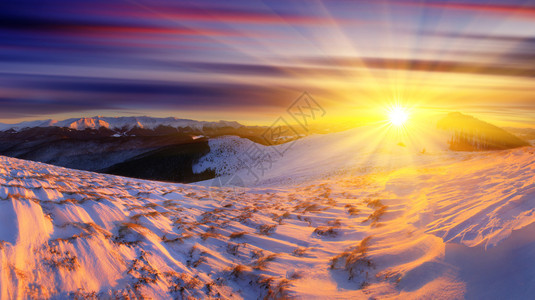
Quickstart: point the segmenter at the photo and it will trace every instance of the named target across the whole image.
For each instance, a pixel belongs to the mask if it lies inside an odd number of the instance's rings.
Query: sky
[[[504,126],[535,127],[535,1],[360,1],[338,0],[308,1],[286,0],[243,1],[109,0],[49,0],[45,1],[5,0],[0,2],[0,122],[9,123],[39,119],[91,116],[121,116],[142,115],[210,120],[235,120],[248,124],[269,124],[285,110],[306,90],[326,112],[326,120],[334,122],[355,122],[377,115],[392,103],[435,112],[461,111]]]

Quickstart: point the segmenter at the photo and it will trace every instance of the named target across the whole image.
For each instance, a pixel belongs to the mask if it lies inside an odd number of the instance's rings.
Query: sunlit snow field
[[[314,136],[299,141],[273,164],[258,182],[237,189],[230,187],[211,187],[207,182],[189,185],[146,181],[73,170],[0,156],[0,260],[2,267],[0,278],[1,298],[129,297],[254,298],[272,297],[325,298],[477,298],[481,299],[528,298],[535,292],[535,214],[535,147],[476,153],[457,153],[429,146],[423,154],[418,147],[400,146],[370,154],[357,143],[343,147],[334,143],[356,133],[351,131],[336,135]],[[203,163],[218,167],[223,163],[214,155]],[[224,138],[213,143],[224,144]]]

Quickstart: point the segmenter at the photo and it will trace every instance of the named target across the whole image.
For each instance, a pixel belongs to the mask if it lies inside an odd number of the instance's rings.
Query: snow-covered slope
[[[6,124],[0,123],[0,131],[12,130],[20,130],[25,128],[42,127],[54,126],[59,127],[65,127],[78,130],[91,129],[97,129],[102,127],[112,129],[131,129],[135,127],[149,129],[154,129],[160,126],[168,126],[176,128],[182,128],[189,127],[201,130],[206,127],[216,128],[227,127],[240,128],[242,125],[236,122],[230,121],[209,122],[205,121],[198,121],[186,119],[168,118],[138,117],[102,117],[98,116],[89,118],[77,118],[67,119],[62,121],[50,120],[23,122],[16,124]]]
[[[411,156],[416,163],[404,163],[393,168],[307,177],[309,181],[233,189],[151,182],[78,171],[4,157],[0,157],[0,265],[0,293],[2,299],[23,298],[63,298],[80,296],[89,298],[140,297],[166,298],[175,297],[249,299],[268,297],[335,298],[468,299],[529,299],[535,291],[533,254],[535,250],[535,147],[487,153],[457,154],[442,151],[426,152],[432,159]],[[318,159],[300,169],[287,160],[286,177],[312,170],[330,170]],[[396,155],[413,146],[392,148],[389,154]],[[331,156],[345,154],[342,149]],[[347,161],[349,154],[339,161]]]
[[[394,170],[402,166],[425,164],[436,160],[438,155],[442,159],[451,159],[463,155],[448,150],[447,134],[434,129],[433,127],[424,129],[411,137],[400,134],[394,129],[386,130],[382,127],[374,126],[365,126],[337,133],[312,135],[292,142],[275,146],[264,146],[239,137],[229,136],[209,140],[211,152],[199,161],[193,170],[197,172],[201,172],[207,169],[215,170],[218,175],[235,175],[241,178],[246,185],[276,185],[301,182],[331,176],[335,174],[362,174],[372,172]]]

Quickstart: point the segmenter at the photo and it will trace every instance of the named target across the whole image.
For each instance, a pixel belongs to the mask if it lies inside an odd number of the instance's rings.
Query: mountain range
[[[235,135],[253,139],[266,129],[259,127],[242,125],[237,122],[220,121],[210,122],[171,118],[131,117],[93,117],[89,118],[68,119],[61,121],[47,120],[24,122],[16,124],[0,124],[0,154],[8,156],[47,163],[70,168],[141,178],[181,182],[189,182],[213,178],[213,172],[209,171],[196,174],[192,172],[192,166],[201,157],[209,152],[207,140],[212,137],[227,135]]]
[[[218,175],[223,176],[231,175],[261,162],[272,165],[278,165],[276,158],[291,148],[302,135],[291,136],[282,140],[266,140],[267,126],[245,126],[236,122],[227,121],[211,122],[172,118],[130,117],[91,117],[57,121],[51,120],[24,122],[17,124],[0,124],[0,155],[47,163],[64,167],[144,179],[189,183],[213,178]],[[302,144],[305,149],[321,146],[322,151],[315,160],[303,160],[301,153],[288,163],[304,166],[320,160],[338,173],[348,162],[366,159],[361,155],[378,151],[409,151],[414,153],[425,152],[498,150],[526,146],[527,142],[502,129],[473,117],[457,113],[451,113],[439,119],[436,125],[419,129],[410,139],[393,136],[376,126],[363,126],[329,134],[326,144],[313,142],[325,134],[314,134]],[[263,157],[252,157],[248,151],[252,149],[257,150],[255,155]],[[379,136],[383,144],[376,144]],[[353,155],[359,149],[360,156]],[[262,173],[271,171],[262,169]]]
[[[200,121],[185,119],[178,119],[173,117],[163,118],[157,118],[144,116],[124,117],[108,117],[96,116],[87,118],[73,118],[60,121],[50,119],[46,120],[29,121],[13,124],[0,123],[0,131],[6,131],[8,130],[19,131],[26,128],[45,127],[61,127],[79,130],[105,128],[116,131],[126,131],[134,128],[151,129],[153,130],[160,126],[178,128],[191,128],[197,130],[202,130],[206,128],[224,128],[222,127],[238,128],[244,126],[234,121],[220,121],[216,122]]]

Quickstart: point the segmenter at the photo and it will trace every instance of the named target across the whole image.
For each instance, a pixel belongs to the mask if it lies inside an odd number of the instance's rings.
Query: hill
[[[195,298],[199,299],[222,298],[238,299],[295,297],[314,298],[332,297],[353,299],[382,298],[479,298],[490,299],[531,297],[535,289],[531,281],[535,274],[535,266],[529,263],[535,250],[534,226],[535,184],[532,174],[535,167],[534,147],[477,154],[440,152],[428,154],[432,159],[385,170],[373,170],[363,173],[321,174],[296,183],[291,181],[234,189],[144,181],[69,169],[0,156],[0,265],[0,298]],[[287,166],[285,176],[293,177],[292,166]],[[303,175],[304,169],[295,169],[295,175]]]
[[[449,114],[444,118],[439,121],[437,125],[439,129],[448,131],[451,135],[449,142],[450,149],[458,151],[471,151],[494,150],[501,150],[522,147],[530,144],[505,130],[486,122],[480,120],[472,116],[465,115],[458,112],[454,112]]]

